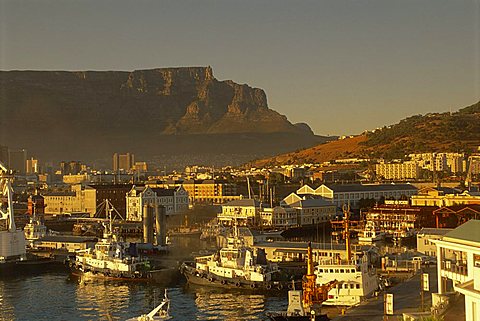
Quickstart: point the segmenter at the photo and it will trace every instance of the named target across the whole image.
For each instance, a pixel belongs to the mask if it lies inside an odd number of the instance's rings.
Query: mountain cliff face
[[[154,127],[155,132],[165,134],[229,133],[248,132],[301,132],[298,127],[293,126],[285,117],[268,108],[266,95],[263,90],[235,83],[231,81],[219,81],[214,78],[211,67],[196,67],[194,68],[171,68],[122,72],[57,72],[13,71],[0,73],[1,99],[1,113],[4,120],[15,120],[34,125],[40,123],[50,122],[48,127],[61,125],[65,123],[90,130],[108,127],[125,128],[137,128]]]
[[[293,125],[282,115],[269,108],[264,90],[228,81],[220,81],[214,78],[211,67],[187,67],[183,68],[166,68],[128,72],[116,71],[84,71],[80,72],[50,71],[0,71],[0,143],[10,146],[26,147],[41,154],[53,149],[68,152],[73,144],[86,151],[91,144],[109,148],[114,145],[123,149],[136,148],[142,153],[150,148],[162,148],[161,141],[172,141],[171,135],[191,136],[192,141],[198,135],[220,135],[224,138],[230,134],[233,141],[240,134],[251,134],[273,136],[287,133],[293,135],[290,144],[293,149],[318,142],[308,126]],[[280,149],[290,148],[287,141]],[[152,146],[138,147],[139,142]]]

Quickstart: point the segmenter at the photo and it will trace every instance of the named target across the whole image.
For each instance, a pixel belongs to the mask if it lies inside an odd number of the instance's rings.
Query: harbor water
[[[21,320],[28,321],[43,320],[122,320],[148,313],[163,298],[164,288],[157,285],[142,283],[108,282],[97,280],[86,280],[70,277],[66,271],[58,269],[35,275],[30,274],[0,279],[0,321]],[[170,313],[174,320],[266,320],[265,311],[286,309],[286,297],[269,297],[262,294],[251,294],[239,292],[226,292],[220,289],[190,287],[182,283],[168,289],[168,294],[171,300]]]

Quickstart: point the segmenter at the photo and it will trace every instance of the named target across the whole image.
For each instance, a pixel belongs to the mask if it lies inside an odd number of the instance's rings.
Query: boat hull
[[[326,316],[328,315],[316,315],[314,319],[313,320],[311,316],[288,316],[284,313],[267,313],[267,316],[270,320],[275,321],[313,321],[311,320],[319,321],[327,321],[331,320]]]
[[[177,268],[169,268],[146,271],[139,273],[133,273],[117,272],[90,268],[86,270],[74,264],[70,264],[67,262],[71,275],[84,278],[110,280],[140,282],[153,282],[165,285],[172,285],[179,277],[179,272]]]
[[[47,272],[53,269],[54,270],[59,268],[64,270],[63,266],[57,262],[49,258],[38,258],[40,259],[35,259],[20,261],[9,261],[11,262],[0,263],[0,278],[4,276],[6,277],[11,276],[18,275],[26,273],[36,273]]]
[[[255,291],[281,292],[291,290],[293,287],[292,281],[276,281],[262,282],[250,281],[243,278],[227,278],[215,275],[201,274],[196,271],[196,269],[184,264],[181,268],[181,272],[186,278],[188,283],[196,285],[207,286],[229,289],[233,289]],[[294,286],[301,289],[301,281],[297,281]]]

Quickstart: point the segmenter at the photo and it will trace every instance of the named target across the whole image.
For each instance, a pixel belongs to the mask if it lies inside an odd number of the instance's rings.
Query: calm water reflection
[[[66,272],[57,271],[38,275],[0,279],[0,320],[124,320],[150,311],[163,295],[164,288],[146,284],[128,283],[118,283],[88,280],[71,279]],[[187,287],[181,285],[167,290],[172,301],[171,314],[175,320],[266,320],[265,311],[285,308],[286,298],[271,297],[235,292],[222,294],[223,290],[197,287]]]

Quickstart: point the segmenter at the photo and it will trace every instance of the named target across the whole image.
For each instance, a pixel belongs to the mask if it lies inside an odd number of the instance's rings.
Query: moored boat
[[[327,298],[327,294],[330,289],[335,286],[337,282],[334,280],[320,286],[316,281],[317,277],[314,270],[313,258],[311,245],[309,242],[307,250],[307,271],[302,280],[302,290],[291,289],[288,293],[288,298],[289,298],[287,311],[275,312],[268,312],[267,315],[270,320],[275,321],[326,321],[330,320],[326,315],[321,313],[321,308],[322,304]]]
[[[238,237],[237,229],[235,225],[234,230],[233,237],[227,238],[227,246],[222,248],[217,252],[211,255],[196,257],[194,262],[184,262],[181,267],[181,271],[190,284],[213,286],[227,288],[232,288],[258,290],[283,290],[292,287],[292,282],[287,279],[282,280],[280,277],[280,272],[277,265],[267,262],[265,253],[259,249],[253,249],[244,245],[242,239]]]
[[[168,320],[172,318],[169,314],[170,304],[170,300],[167,295],[167,291],[165,288],[165,293],[162,302],[151,311],[147,314],[146,314],[136,317],[125,320],[127,321],[155,321]]]
[[[0,191],[2,198],[0,205],[0,269],[5,269],[16,266],[16,264],[27,260],[25,235],[22,230],[16,228],[14,217],[13,204],[13,190],[11,186],[11,180],[13,176],[9,174],[7,168],[0,162]]]

